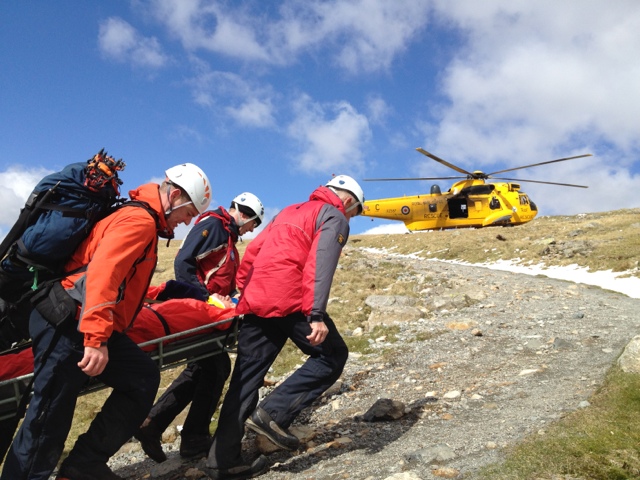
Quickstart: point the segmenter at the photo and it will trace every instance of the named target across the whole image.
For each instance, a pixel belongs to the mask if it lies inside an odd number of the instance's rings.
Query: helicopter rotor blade
[[[534,164],[498,171],[487,174],[488,176],[522,169],[539,166],[547,164],[555,163],[574,159],[592,156],[592,154],[585,154],[577,156],[563,158]]]
[[[363,179],[363,181],[398,181],[419,180],[446,180],[463,179],[468,177],[411,177],[409,178],[379,178]]]
[[[416,150],[426,156],[452,169],[460,173],[473,177],[473,174],[444,160],[434,155],[420,147],[419,146]]]
[[[510,178],[498,178],[492,177],[491,180],[502,180],[520,182],[536,183],[541,184],[545,184],[563,186],[573,187],[580,188],[589,188],[588,186],[572,184],[543,181],[529,180]]]

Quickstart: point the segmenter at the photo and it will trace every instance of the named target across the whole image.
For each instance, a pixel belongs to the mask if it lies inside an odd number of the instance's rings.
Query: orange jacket
[[[161,203],[158,184],[145,184],[129,192],[131,199],[146,202],[158,215],[158,227],[155,219],[146,209],[136,206],[122,207],[96,224],[86,239],[82,242],[65,267],[66,271],[72,271],[86,265],[86,271],[69,276],[61,282],[70,295],[82,304],[79,320],[78,330],[84,334],[84,345],[96,348],[108,340],[113,330],[122,332],[130,325],[141,306],[157,262],[158,232],[168,229]]]

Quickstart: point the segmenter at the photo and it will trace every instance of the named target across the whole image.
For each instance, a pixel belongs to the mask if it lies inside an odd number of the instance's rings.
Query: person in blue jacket
[[[260,225],[264,217],[264,208],[258,197],[251,193],[245,192],[233,198],[228,211],[221,207],[215,210],[206,212],[199,216],[184,241],[174,261],[175,279],[190,285],[198,292],[200,300],[207,300],[211,294],[228,299],[236,294],[235,278],[240,262],[236,244],[241,236],[252,231]],[[161,440],[162,434],[175,418],[181,412],[191,403],[181,434],[180,454],[184,459],[207,454],[212,441],[209,426],[231,369],[230,359],[226,352],[190,363],[157,401],[135,436],[148,456],[159,463],[167,459]]]

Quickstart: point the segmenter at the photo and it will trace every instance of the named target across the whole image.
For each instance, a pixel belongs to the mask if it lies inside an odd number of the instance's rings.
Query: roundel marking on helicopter
[[[401,209],[401,213],[404,215],[408,215],[410,212],[410,208],[407,206],[402,206]]]

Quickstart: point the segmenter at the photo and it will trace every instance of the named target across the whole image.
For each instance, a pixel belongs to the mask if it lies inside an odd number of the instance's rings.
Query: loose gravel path
[[[370,255],[367,262],[404,262],[421,296],[422,319],[400,322],[396,340],[378,338],[374,344],[374,354],[351,356],[340,383],[311,410],[302,414],[298,422],[301,432],[308,435],[307,450],[291,454],[279,451],[268,455],[273,468],[260,479],[395,479],[472,478],[479,467],[500,460],[503,447],[514,444],[529,434],[544,435],[547,426],[572,410],[588,406],[588,399],[630,340],[639,332],[638,301],[614,292],[548,278],[424,260],[399,258],[380,253]],[[168,446],[170,460],[159,466],[143,456],[136,442],[130,443],[111,462],[113,469],[124,478],[166,480],[206,478],[200,469],[203,461],[181,462],[175,445]],[[404,403],[404,414],[400,419],[376,422],[363,422],[362,417],[381,397]],[[244,442],[250,452],[256,448],[253,435],[249,434]]]

